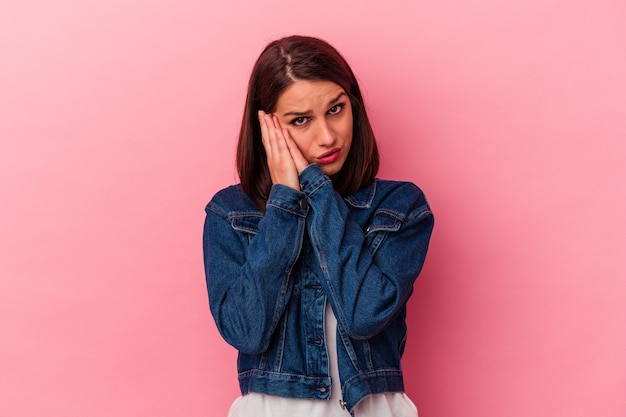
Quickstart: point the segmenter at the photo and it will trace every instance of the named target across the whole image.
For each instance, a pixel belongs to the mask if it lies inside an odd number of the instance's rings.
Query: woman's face
[[[274,114],[278,119],[282,127],[287,129],[306,160],[310,163],[318,164],[326,175],[335,175],[340,171],[348,155],[352,141],[353,121],[351,104],[348,95],[341,86],[329,81],[310,81],[300,80],[291,85],[279,96]]]

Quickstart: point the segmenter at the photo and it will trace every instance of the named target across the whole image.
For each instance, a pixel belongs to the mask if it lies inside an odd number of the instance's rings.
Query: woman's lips
[[[329,164],[334,162],[339,158],[340,154],[340,148],[335,148],[330,151],[323,154],[317,157],[317,161],[321,164]]]

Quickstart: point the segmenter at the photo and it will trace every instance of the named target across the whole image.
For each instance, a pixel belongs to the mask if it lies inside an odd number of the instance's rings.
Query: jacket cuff
[[[321,169],[317,164],[311,164],[300,173],[299,178],[301,188],[303,192],[307,198],[323,185],[327,183],[332,183],[329,177],[324,174]]]
[[[306,217],[308,210],[308,204],[304,193],[282,184],[274,184],[271,189],[267,200],[266,207],[272,206],[292,213],[302,217]]]

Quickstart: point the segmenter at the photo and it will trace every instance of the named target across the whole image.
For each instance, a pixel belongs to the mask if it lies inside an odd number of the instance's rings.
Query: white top
[[[229,410],[228,417],[350,417],[349,411],[342,406],[342,394],[338,384],[332,384],[330,400],[297,399],[252,392],[236,399]],[[369,395],[362,399],[356,406],[354,410],[356,417],[417,417],[417,408],[405,393],[398,392]],[[325,333],[329,357],[331,377],[332,381],[339,381],[338,365],[336,347],[336,332],[337,322],[328,302],[326,303],[325,316]]]

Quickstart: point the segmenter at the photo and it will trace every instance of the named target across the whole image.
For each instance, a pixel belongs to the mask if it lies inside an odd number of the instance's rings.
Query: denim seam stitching
[[[268,202],[267,205],[278,209],[297,216],[303,218],[307,217],[306,216],[306,213],[300,213],[291,209],[281,206],[277,204]]]

